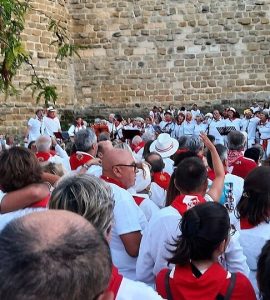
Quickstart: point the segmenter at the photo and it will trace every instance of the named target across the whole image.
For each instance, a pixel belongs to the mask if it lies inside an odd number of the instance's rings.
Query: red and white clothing
[[[246,220],[240,219],[240,221],[236,227],[239,231],[240,235],[240,243],[243,248],[244,253],[247,258],[247,262],[250,269],[250,273],[249,278],[258,296],[258,290],[256,278],[257,264],[257,259],[261,252],[262,248],[265,244],[270,238],[270,224],[265,222],[262,223],[257,226],[253,226]]]
[[[171,176],[166,172],[155,172],[152,177],[152,181],[150,186],[150,190],[149,197],[159,208],[163,208],[165,205],[166,198],[167,194],[167,190],[169,186]]]
[[[242,152],[241,151],[229,150],[228,153],[228,169],[229,173],[233,174],[240,177],[245,178],[251,170],[253,170],[256,166],[257,168],[257,164],[251,159],[244,157]]]
[[[137,145],[137,146],[133,148],[133,154],[132,152],[134,159],[135,157],[136,162],[140,162],[142,161],[142,157],[144,149],[145,143],[143,140],[142,142]]]
[[[108,289],[106,290],[111,291],[114,293],[114,299],[117,300],[127,300],[125,299],[134,300],[160,300],[162,299],[152,288],[141,282],[131,280],[126,278],[119,274],[117,268],[113,266],[113,268],[111,278]]]
[[[49,136],[54,136],[54,132],[58,132],[61,131],[61,127],[60,122],[58,118],[58,117],[51,118],[47,116],[46,115],[43,119],[44,125],[45,131],[44,129],[44,134],[48,135]]]
[[[62,166],[65,171],[70,171],[71,169],[70,165],[69,158],[65,150],[62,149],[60,145],[57,144],[55,147],[56,155],[51,154],[53,153],[45,152],[37,152],[36,155],[37,159],[41,162],[45,162],[47,161],[58,164],[61,164]]]
[[[139,231],[143,231],[146,226],[147,221],[143,212],[139,206],[135,202],[133,198],[129,192],[120,186],[122,185],[113,179],[103,176],[101,178],[108,182],[112,190],[113,196],[115,201],[114,212],[114,224],[112,228],[112,233],[111,237],[110,246],[112,257],[114,265],[118,268],[120,273],[124,276],[130,279],[136,279],[136,265],[137,257],[131,257],[126,251],[123,243],[120,236],[125,234]]]
[[[215,300],[218,294],[219,295],[225,296],[231,280],[231,275],[228,271],[224,270],[219,263],[213,263],[198,279],[192,272],[191,264],[184,266],[177,266],[172,269],[169,275],[169,283],[170,289],[173,299],[182,300],[200,299],[201,300]],[[236,278],[235,285],[230,300],[256,300],[255,293],[249,280],[241,273],[236,273]],[[158,292],[163,298],[167,298],[166,286],[165,284],[167,269],[163,269],[157,276],[156,281],[156,287]]]
[[[199,203],[212,200],[207,194],[205,197],[192,195],[180,195],[173,201],[172,205],[162,209],[153,216],[144,232],[141,242],[139,254],[137,262],[136,271],[137,280],[140,280],[148,284],[153,284],[155,277],[162,269],[167,267],[167,259],[172,255],[169,250],[173,250],[173,246],[170,244],[174,244],[174,240],[181,234],[179,224],[182,217],[181,216],[187,209]],[[225,258],[224,263],[226,263],[226,268],[231,272],[241,272],[248,275],[249,271],[243,252],[238,240],[239,234],[236,233],[231,239],[225,253]]]
[[[257,126],[258,132],[259,130],[260,143],[262,146],[265,152],[265,160],[270,154],[270,121],[265,121],[267,122],[263,123],[260,122]]]
[[[68,133],[70,137],[74,137],[76,133],[83,129],[86,129],[86,126],[82,124],[83,125],[71,125],[68,131]]]
[[[71,155],[69,159],[70,163],[71,170],[78,170],[85,164],[90,161],[94,158],[91,154],[85,152],[79,151],[77,151]],[[95,165],[91,165],[89,169],[86,172],[86,174],[95,175],[96,177],[100,177],[102,173],[102,169],[101,166]]]

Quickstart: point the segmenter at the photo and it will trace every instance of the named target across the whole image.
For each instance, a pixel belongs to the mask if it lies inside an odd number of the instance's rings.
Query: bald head
[[[131,152],[123,149],[113,148],[107,152],[102,161],[103,175],[117,180],[126,188],[132,187],[135,183],[135,177],[136,173],[135,161],[133,157]]]
[[[78,215],[65,211],[52,211],[37,212],[15,220],[8,224],[3,230],[0,235],[0,255],[1,259],[0,270],[0,299],[15,300],[34,299],[42,299],[46,300],[53,299],[92,299],[104,291],[107,287],[111,271],[111,260],[109,248],[105,240],[90,223]]]

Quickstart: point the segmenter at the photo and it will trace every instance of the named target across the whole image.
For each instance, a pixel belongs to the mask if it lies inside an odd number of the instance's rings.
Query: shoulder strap
[[[165,287],[167,296],[167,300],[173,300],[173,299],[170,287],[169,280],[169,276],[171,271],[170,269],[166,272],[165,279]]]
[[[220,294],[217,295],[216,300],[230,300],[231,298],[232,293],[234,289],[236,281],[236,274],[234,273],[232,273],[231,276],[228,288],[227,289],[225,296],[224,296]]]
[[[230,282],[225,295],[224,300],[230,300],[231,298],[232,293],[234,289],[236,281],[236,273],[232,273],[231,276]]]

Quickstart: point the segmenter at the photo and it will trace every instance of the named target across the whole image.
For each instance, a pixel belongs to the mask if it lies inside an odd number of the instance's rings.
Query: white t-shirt
[[[151,285],[154,283],[155,275],[162,269],[167,267],[167,260],[172,254],[168,251],[175,248],[171,245],[175,243],[174,239],[176,239],[181,233],[179,226],[181,216],[177,210],[171,206],[169,206],[162,209],[153,216],[144,232],[141,242],[139,254],[137,262],[136,273],[137,279]],[[237,232],[230,240],[228,247],[226,248],[225,255],[226,267],[230,272],[234,272],[238,271],[248,275],[249,271],[243,251],[238,241],[239,235]]]
[[[54,135],[54,132],[59,132],[57,131],[61,130],[61,127],[59,119],[56,117],[53,119],[46,116],[42,119],[44,120],[44,125],[45,129],[44,133],[47,135],[52,136]]]
[[[126,278],[123,278],[120,287],[116,296],[115,300],[162,300],[163,298],[156,293],[152,288],[145,284],[141,282],[135,281],[130,280]]]
[[[155,182],[151,182],[150,189],[149,198],[160,208],[164,208],[166,199],[167,191],[161,187],[156,183]]]
[[[41,121],[37,118],[30,118],[28,122],[29,129],[28,138],[28,142],[30,143],[32,141],[36,141],[39,136],[43,133],[42,130],[43,121]]]
[[[18,210],[17,210],[13,212],[2,214],[0,214],[0,231],[2,231],[7,224],[13,220],[31,213],[45,210],[47,209],[43,208],[39,207],[41,208],[26,208]]]
[[[171,176],[174,170],[174,161],[168,157],[169,158],[163,158],[163,163],[164,161],[165,166],[163,171],[169,173]]]
[[[270,238],[270,223],[262,223],[255,227],[250,229],[240,229],[240,223],[239,221],[237,228],[240,234],[240,243],[243,248],[244,253],[247,258],[247,262],[250,269],[250,273],[249,278],[254,288],[257,295],[258,295],[258,290],[256,277],[257,265],[257,261],[262,249],[265,244]]]
[[[213,135],[215,138],[215,144],[224,144],[224,137],[220,135],[219,130],[218,132],[217,128],[226,126],[225,125],[225,121],[224,119],[214,120],[216,119],[213,119],[209,120],[208,130],[207,134]]]
[[[114,265],[118,268],[120,273],[124,276],[130,279],[136,279],[136,265],[137,257],[131,257],[126,251],[123,243],[120,237],[121,235],[138,231],[143,231],[146,226],[147,221],[143,212],[137,205],[134,200],[130,193],[124,189],[114,184],[109,183],[112,189],[113,196],[115,201],[114,212],[114,223],[112,229],[112,234],[110,243],[110,247],[113,261]]]
[[[247,148],[250,148],[254,143],[255,145],[256,132],[257,126],[260,120],[259,118],[255,117],[248,119],[247,118],[243,118],[241,121],[241,130],[247,132],[248,136],[248,143]]]

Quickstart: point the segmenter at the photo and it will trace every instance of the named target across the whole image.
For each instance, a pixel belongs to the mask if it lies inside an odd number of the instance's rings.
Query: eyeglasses
[[[111,167],[133,167],[134,168],[134,172],[136,172],[137,168],[138,168],[137,163],[133,162],[132,164],[118,164]]]

